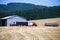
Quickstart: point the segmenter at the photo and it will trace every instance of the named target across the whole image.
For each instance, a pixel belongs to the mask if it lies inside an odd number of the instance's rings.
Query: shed
[[[11,15],[13,16],[8,16],[0,19],[0,26],[11,26],[9,25],[17,22],[24,22],[28,21],[24,18],[17,15]]]

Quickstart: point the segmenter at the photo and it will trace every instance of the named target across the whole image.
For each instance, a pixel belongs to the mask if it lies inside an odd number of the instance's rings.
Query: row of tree
[[[24,17],[28,20],[40,19],[51,18],[60,17],[60,6],[55,6],[53,7],[40,8],[37,8],[29,10],[19,10],[13,11],[9,12],[11,11],[4,12],[0,12],[0,18],[11,15],[18,15]]]

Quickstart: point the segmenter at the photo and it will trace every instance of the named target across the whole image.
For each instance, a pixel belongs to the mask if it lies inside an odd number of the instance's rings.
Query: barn
[[[14,15],[10,16],[4,17],[0,19],[0,26],[11,26],[9,25],[15,23],[16,25],[16,22],[24,22],[28,21],[24,18],[17,15]]]

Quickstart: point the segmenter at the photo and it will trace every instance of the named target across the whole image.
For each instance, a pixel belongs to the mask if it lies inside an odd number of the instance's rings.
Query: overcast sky
[[[0,0],[0,4],[6,4],[11,2],[15,2],[24,3],[30,3],[34,4],[39,5],[51,6],[55,6],[60,5],[60,0]]]

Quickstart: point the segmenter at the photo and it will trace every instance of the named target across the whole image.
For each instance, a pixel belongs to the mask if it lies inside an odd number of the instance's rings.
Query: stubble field
[[[22,27],[19,26],[15,27],[17,26],[9,27],[0,27],[0,40],[60,40],[60,26],[56,27],[47,27],[42,25],[40,26],[36,26],[38,27],[32,26],[31,27],[29,26],[25,27],[27,26],[20,26]],[[59,21],[58,23],[60,23]],[[35,19],[35,21],[36,21],[36,20]],[[58,21],[58,20],[57,19],[57,21]],[[38,22],[38,21],[37,20],[37,22]],[[54,20],[54,22],[55,22],[55,21]]]
[[[8,27],[0,28],[0,40],[60,40],[60,27],[43,27],[45,28],[41,27],[27,27],[23,26],[25,27]]]

